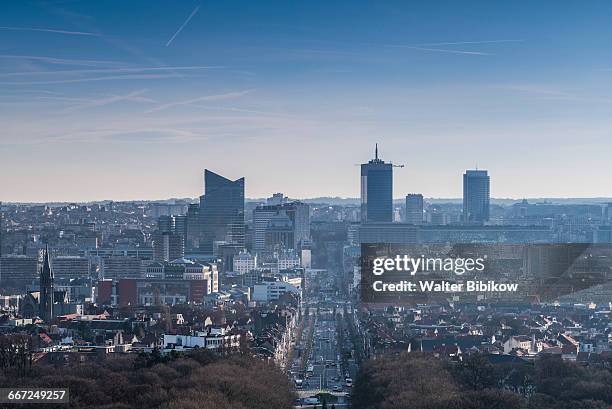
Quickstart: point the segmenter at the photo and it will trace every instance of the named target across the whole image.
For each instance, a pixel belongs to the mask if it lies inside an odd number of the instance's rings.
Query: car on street
[[[303,403],[309,405],[316,405],[320,403],[320,401],[318,397],[317,397],[311,396],[313,397],[308,397],[303,400]]]

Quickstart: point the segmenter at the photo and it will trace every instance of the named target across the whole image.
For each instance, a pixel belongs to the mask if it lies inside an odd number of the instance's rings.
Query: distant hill
[[[530,203],[565,204],[595,204],[612,203],[612,197],[597,197],[595,198],[525,198]],[[298,200],[312,204],[322,204],[346,206],[351,205],[356,206],[360,204],[360,198],[326,197],[316,197],[312,198],[292,198],[288,200]],[[53,207],[62,206],[70,204],[89,205],[94,204],[106,204],[114,200],[106,200],[83,202],[16,202],[4,201],[3,204],[8,205],[48,205]],[[170,204],[185,203],[199,203],[199,198],[171,198],[169,199],[140,200],[114,201],[116,203],[133,203],[142,204],[147,203]],[[431,198],[425,197],[424,200],[429,203],[445,203],[462,204],[462,198]],[[523,200],[524,199],[500,198],[491,198],[491,204],[498,205],[508,206]],[[251,204],[258,203],[265,203],[267,198],[247,198],[246,202]],[[395,204],[403,204],[405,199],[397,198],[393,200]]]
[[[525,198],[530,203],[569,204],[594,204],[612,202],[612,198],[599,197],[597,198]],[[360,205],[360,198],[324,197],[297,199],[307,203],[337,205]],[[425,197],[424,200],[429,203],[445,203],[462,204],[462,198],[437,198]],[[508,206],[522,201],[524,199],[502,198],[491,198],[491,204],[498,205]],[[395,204],[404,204],[404,199],[397,198],[393,200]],[[248,202],[265,202],[266,199],[247,199]]]

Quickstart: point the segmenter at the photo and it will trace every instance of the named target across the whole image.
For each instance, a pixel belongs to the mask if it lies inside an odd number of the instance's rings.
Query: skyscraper
[[[182,237],[183,241],[183,243],[186,243],[187,239],[187,216],[185,215],[176,215],[178,216],[174,216],[174,221],[175,223],[173,232],[178,235]]]
[[[200,231],[200,218],[199,213],[200,211],[199,204],[190,204],[187,211],[186,220],[185,248],[191,250],[199,247]]]
[[[253,249],[255,253],[261,254],[265,249],[265,244],[266,232],[272,218],[278,211],[278,206],[274,205],[262,205],[264,206],[259,206],[253,210]]]
[[[423,224],[423,211],[424,207],[423,202],[423,198],[422,194],[409,194],[406,196],[405,213],[405,222],[410,224],[419,225]]]
[[[2,255],[2,244],[3,226],[3,216],[2,207],[2,203],[0,200],[0,258]],[[0,271],[0,278],[1,276],[1,269]]]
[[[158,218],[158,230],[153,235],[153,250],[154,260],[159,261],[171,261],[183,257],[187,241],[187,220],[188,216],[184,215],[163,215]]]
[[[221,242],[244,247],[245,234],[244,215],[244,178],[232,181],[206,169],[205,174],[205,194],[200,197],[200,220],[201,229],[200,250],[212,255],[214,242]]]
[[[463,176],[463,221],[467,223],[474,223],[478,224],[483,223],[489,220],[490,194],[490,179],[486,170],[467,170]]]
[[[175,223],[176,221],[174,216],[170,215],[161,215],[158,219],[158,231],[162,233],[167,233],[174,232],[176,228],[176,224]]]
[[[378,148],[376,144],[375,153],[375,158],[365,164],[361,164],[361,222],[393,222],[393,210],[392,181],[393,165],[390,163],[386,163],[378,158]]]
[[[291,236],[290,240],[284,243],[286,249],[299,249],[302,244],[310,240],[310,208],[308,204],[297,201],[292,202],[282,202],[278,204],[259,206],[253,210],[253,226],[254,230],[253,245],[253,251],[260,252],[271,249],[266,247],[266,238],[270,230],[278,229],[280,219],[287,219],[287,227],[291,232]]]
[[[46,323],[50,323],[53,317],[54,291],[53,281],[54,277],[50,262],[50,257],[48,245],[43,252],[43,265],[40,271],[40,292],[39,315],[42,320]]]
[[[183,236],[172,232],[156,232],[153,236],[153,259],[156,261],[172,261],[184,257],[184,240]]]
[[[295,248],[294,245],[295,239],[293,222],[285,211],[279,211],[273,215],[269,221],[265,233],[265,249],[270,251]]]

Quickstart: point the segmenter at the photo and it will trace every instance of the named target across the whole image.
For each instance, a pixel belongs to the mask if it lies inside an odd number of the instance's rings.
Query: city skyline
[[[612,192],[604,180],[612,171],[612,97],[612,2],[401,0],[335,2],[160,0],[4,0],[0,10],[0,406],[39,403],[88,408],[411,409],[545,409],[612,409]]]
[[[377,186],[381,183],[386,186],[374,196],[379,196],[382,192],[386,199],[378,198],[377,202],[391,201],[395,204],[402,204],[405,200],[412,199],[416,196],[420,197],[421,203],[424,199],[436,202],[453,202],[462,203],[466,207],[466,174],[485,174],[487,181],[486,191],[491,202],[506,203],[529,201],[539,203],[567,202],[582,203],[606,203],[612,201],[612,197],[523,197],[519,198],[493,197],[489,195],[489,181],[488,170],[482,169],[466,169],[463,175],[463,194],[459,197],[428,197],[421,194],[412,192],[395,194],[389,188],[389,183],[393,185],[393,168],[404,168],[405,166],[383,161],[378,155],[378,144],[375,144],[374,158],[365,163],[361,164],[361,197],[324,196],[302,197],[290,197],[281,192],[274,191],[266,196],[258,197],[249,197],[244,194],[246,181],[244,176],[232,181],[208,169],[203,170],[205,191],[207,177],[212,177],[230,184],[240,184],[244,203],[280,201],[317,201],[333,203],[337,202],[356,205],[360,203],[363,214],[367,215],[368,200],[364,201],[364,189],[368,191],[366,198],[375,192],[370,192],[371,186]],[[136,202],[157,202],[190,201],[190,206],[200,206],[207,194],[190,197],[169,197],[142,199],[119,199],[109,198],[97,200],[81,201],[69,201],[65,200],[51,201],[16,201],[4,200],[5,204],[51,204],[74,203]],[[374,183],[368,181],[368,169],[372,167],[381,166],[386,170],[385,175],[372,179]],[[391,217],[392,209],[388,208],[381,213],[390,213],[382,217],[386,220]],[[366,215],[364,219],[371,219]],[[208,182],[209,188],[212,182]],[[375,189],[380,190],[380,186]]]
[[[206,4],[199,2],[117,2],[113,8],[92,2],[11,2],[2,3],[0,17],[0,121],[4,124],[0,140],[0,183],[4,202],[139,200],[197,196],[201,185],[200,171],[207,167],[233,179],[246,175],[246,197],[266,197],[279,190],[291,197],[359,197],[358,164],[369,160],[375,142],[379,142],[384,160],[407,165],[394,176],[394,198],[416,191],[427,197],[461,197],[461,176],[464,170],[479,166],[492,174],[491,197],[519,199],[525,197],[605,197],[611,194],[600,181],[612,168],[605,152],[612,147],[608,137],[612,55],[606,52],[612,31],[603,18],[612,6],[603,2],[588,8],[570,4],[526,3],[521,7],[485,2],[436,4],[368,3],[305,5]]]

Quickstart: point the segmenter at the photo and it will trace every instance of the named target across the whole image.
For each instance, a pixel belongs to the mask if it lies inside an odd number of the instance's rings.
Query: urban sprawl
[[[295,392],[295,405],[349,406],[358,384],[353,383],[366,360],[390,353],[427,354],[441,360],[460,363],[477,353],[493,365],[508,363],[530,365],[546,356],[577,364],[609,368],[612,361],[612,252],[600,249],[597,263],[580,256],[567,273],[571,281],[586,276],[595,284],[556,296],[540,292],[555,275],[554,259],[564,256],[557,247],[506,272],[519,282],[529,269],[530,279],[539,282],[527,296],[508,304],[488,297],[466,298],[441,295],[435,302],[396,305],[360,303],[360,256],[362,243],[412,244],[417,243],[589,243],[612,244],[612,204],[602,200],[491,200],[489,172],[468,169],[463,176],[463,200],[436,200],[405,192],[405,200],[393,200],[393,164],[380,160],[377,147],[374,159],[361,165],[361,200],[314,199],[293,201],[279,192],[264,200],[245,199],[245,179],[230,180],[207,169],[204,173],[204,194],[195,200],[38,204],[2,203],[0,224],[0,355],[25,355],[27,359],[2,359],[2,365],[26,372],[33,366],[46,364],[59,367],[81,362],[103,362],[128,354],[167,356],[205,350],[226,359],[235,354],[247,355],[274,365],[286,374]]]

